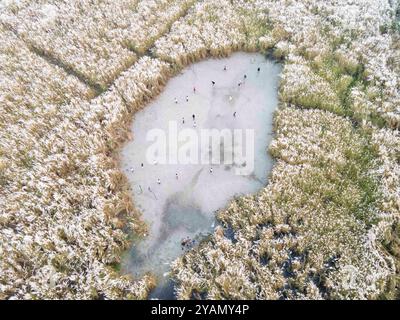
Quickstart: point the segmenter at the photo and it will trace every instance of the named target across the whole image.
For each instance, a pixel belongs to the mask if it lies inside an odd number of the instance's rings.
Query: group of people
[[[182,250],[186,249],[190,249],[195,243],[195,240],[190,238],[188,235],[187,237],[181,240],[181,248]]]
[[[155,197],[156,197],[153,191],[149,185],[148,190],[149,192],[153,193]],[[161,185],[161,179],[159,178],[157,178],[157,184],[160,185]],[[143,189],[142,189],[141,185],[139,185],[139,189],[140,193],[143,193]],[[213,173],[213,169],[211,166],[208,172],[212,174]],[[130,167],[129,170],[132,173],[134,173],[134,168],[132,167]],[[178,173],[175,174],[176,180],[180,179]],[[142,162],[141,165],[142,169],[144,166],[144,165]],[[155,160],[154,164],[158,163]]]

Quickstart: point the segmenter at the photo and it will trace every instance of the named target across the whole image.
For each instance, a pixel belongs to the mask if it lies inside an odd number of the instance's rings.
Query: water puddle
[[[159,278],[159,287],[152,293],[151,298],[173,298],[173,287],[167,275],[169,264],[187,250],[213,231],[215,224],[215,211],[226,206],[231,198],[237,195],[255,193],[265,185],[272,166],[272,160],[266,150],[272,138],[272,121],[273,113],[277,106],[277,89],[281,66],[260,54],[252,53],[237,53],[226,59],[212,59],[194,64],[184,70],[181,74],[170,80],[162,94],[144,109],[136,114],[132,126],[133,140],[126,144],[122,152],[121,163],[132,187],[132,196],[136,206],[140,209],[149,227],[149,232],[146,239],[135,244],[124,262],[124,269],[138,276],[150,271]],[[236,157],[236,138],[230,147],[226,146],[228,140],[220,139],[218,144],[221,150],[232,150],[233,160],[230,164],[223,153],[215,154],[213,147],[201,148],[197,155],[199,160],[189,164],[183,164],[175,161],[174,142],[177,134],[186,132],[187,140],[177,142],[177,155],[190,153],[194,144],[199,143],[203,129],[229,129],[223,135],[235,132],[240,132],[245,143],[248,137],[246,129],[254,130],[254,160],[247,157]],[[152,160],[149,151],[156,140],[149,141],[149,132],[157,133],[164,132],[168,153],[166,157],[168,164],[161,161],[155,156]],[[210,155],[212,160],[220,160],[221,164],[205,164],[201,159]],[[240,175],[237,171],[244,169],[250,172],[246,175]],[[250,154],[250,149],[247,144],[242,154]],[[188,140],[196,132],[198,139]]]

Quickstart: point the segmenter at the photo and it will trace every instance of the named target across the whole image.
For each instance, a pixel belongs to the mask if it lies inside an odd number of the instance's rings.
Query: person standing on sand
[[[210,81],[212,82],[212,86],[214,86],[216,84],[215,81]]]
[[[185,124],[185,120],[183,116],[182,119],[182,124]]]
[[[178,105],[178,101],[176,97],[174,100],[176,105],[177,103]]]
[[[157,182],[160,186],[161,182],[159,178],[158,177]]]
[[[257,71],[260,72],[260,67],[259,68],[258,66]]]
[[[178,181],[178,173],[176,173],[176,178]]]
[[[237,114],[236,110],[233,114],[233,117],[236,117],[236,112]]]
[[[186,97],[186,102],[188,102],[189,101],[189,97],[187,95]]]
[[[193,121],[195,121],[195,114],[193,114],[192,117]]]
[[[193,87],[193,93],[196,93],[196,87]]]

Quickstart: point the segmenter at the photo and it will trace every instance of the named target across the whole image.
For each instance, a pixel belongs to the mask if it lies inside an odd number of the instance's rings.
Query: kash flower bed
[[[236,50],[266,51],[285,64],[279,89],[280,104],[275,119],[276,135],[269,149],[277,161],[267,186],[256,195],[237,198],[218,213],[219,225],[212,236],[174,262],[171,270],[178,298],[320,299],[396,297],[399,265],[400,153],[399,121],[400,53],[396,13],[400,2],[379,0],[285,1],[254,0],[215,1],[136,1],[15,1],[11,0],[0,6],[0,73],[0,99],[3,109],[0,116],[0,299],[77,299],[145,298],[155,283],[151,274],[139,279],[123,276],[117,271],[122,251],[130,246],[131,236],[140,237],[146,229],[131,199],[128,185],[115,156],[121,144],[129,138],[128,126],[133,114],[160,91],[169,77],[189,63],[212,56],[225,56]]]

